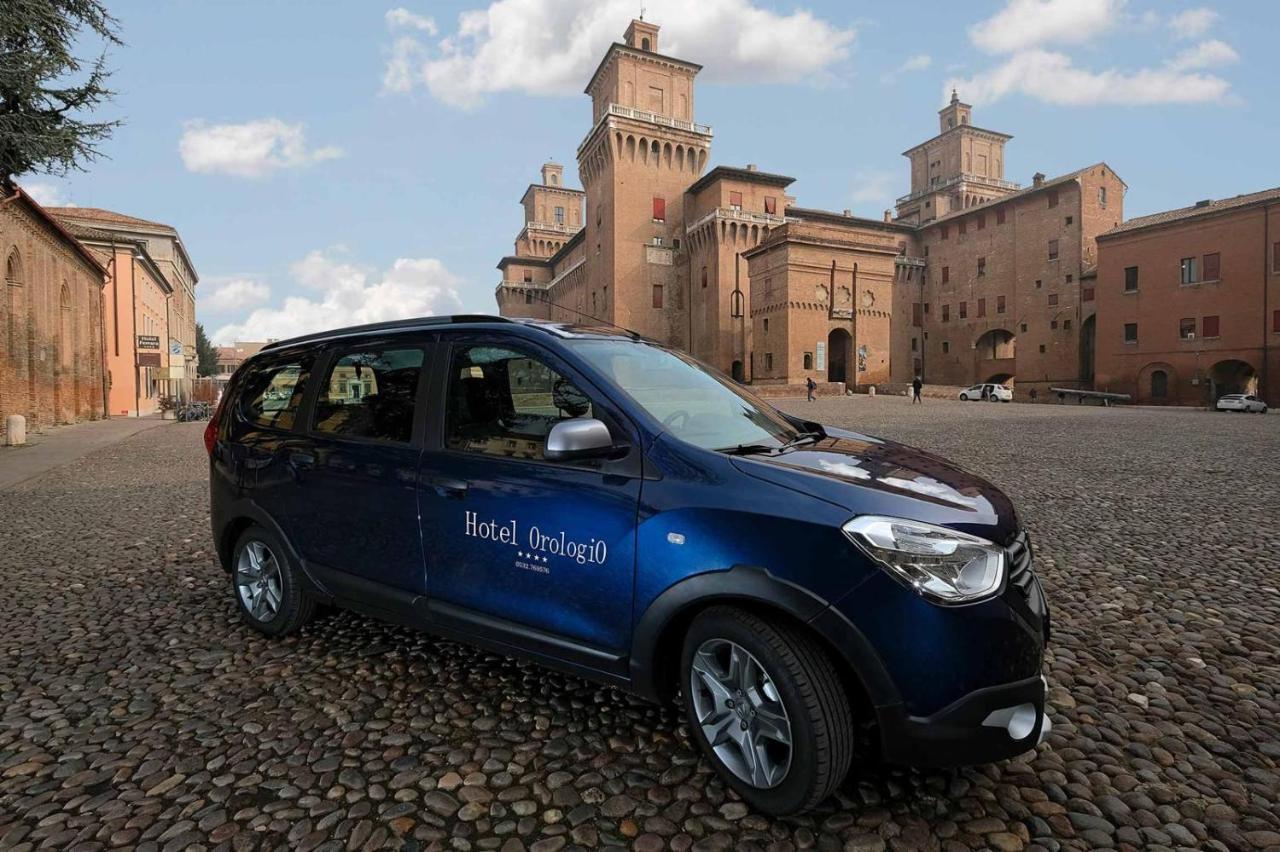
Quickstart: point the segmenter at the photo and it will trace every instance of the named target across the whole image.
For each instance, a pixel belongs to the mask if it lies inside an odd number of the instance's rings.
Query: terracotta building
[[[585,90],[592,97],[593,125],[578,148],[579,172],[586,192],[582,227],[547,254],[544,231],[533,228],[530,209],[551,193],[565,194],[558,165],[544,166],[543,181],[524,194],[525,222],[513,254],[502,259],[496,296],[501,313],[573,321],[592,318],[626,327],[688,351],[744,382],[797,386],[809,378],[841,387],[909,381],[918,374],[930,382],[960,384],[990,380],[1015,381],[1026,389],[1086,385],[1091,377],[1095,237],[1123,220],[1124,184],[1105,162],[1024,188],[1004,178],[1004,147],[1012,136],[972,125],[972,109],[955,95],[939,113],[939,133],[904,153],[911,163],[910,191],[882,221],[802,207],[786,192],[794,179],[748,166],[706,168],[713,130],[694,121],[694,79],[701,66],[660,53],[658,26],[633,20],[621,42],[611,45]]]
[[[1099,389],[1128,393],[1144,404],[1208,405],[1225,393],[1256,392],[1272,406],[1280,406],[1280,238],[1280,188],[1218,200],[1205,200],[1188,207],[1135,218],[1099,237],[1097,360],[1095,383]]]
[[[24,414],[28,430],[104,416],[104,379],[102,367],[102,294],[105,269],[55,219],[20,188],[0,199],[0,255],[4,262],[0,296],[0,437],[4,434],[7,415]]]
[[[98,208],[64,207],[51,209],[61,223],[91,235],[81,238],[109,269],[106,321],[111,336],[108,357],[112,362],[113,415],[147,413],[156,409],[160,396],[172,396],[182,401],[190,398],[192,382],[197,374],[195,295],[198,276],[179,234],[173,226]]]
[[[178,395],[181,386],[169,378],[171,360],[182,361],[172,357],[166,344],[169,338],[170,304],[173,288],[148,252],[145,241],[131,239],[64,219],[65,228],[94,254],[108,271],[103,300],[104,360],[108,393],[108,411],[111,416],[145,416],[160,411],[160,397]]]

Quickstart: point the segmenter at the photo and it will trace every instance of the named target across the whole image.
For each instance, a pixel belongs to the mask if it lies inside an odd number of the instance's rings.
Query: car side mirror
[[[545,459],[553,461],[565,461],[611,457],[618,451],[607,426],[598,419],[588,418],[574,418],[556,423],[547,435],[544,452]]]

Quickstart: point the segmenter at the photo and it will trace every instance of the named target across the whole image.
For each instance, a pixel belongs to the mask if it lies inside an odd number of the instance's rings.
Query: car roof
[[[322,331],[271,342],[262,348],[261,353],[275,352],[311,344],[322,344],[340,340],[372,336],[383,336],[429,330],[445,330],[457,328],[521,328],[564,339],[573,338],[601,338],[645,340],[639,333],[606,325],[584,325],[523,318],[511,318],[480,314],[451,315],[422,317],[359,325]]]

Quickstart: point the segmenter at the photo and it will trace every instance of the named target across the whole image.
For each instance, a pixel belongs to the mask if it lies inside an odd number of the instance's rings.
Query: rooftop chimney
[[[893,215],[891,210],[886,209],[883,213],[883,221],[886,223],[892,223],[892,215]]]
[[[843,210],[843,216],[847,217],[851,217],[852,213],[850,209],[847,208]]]
[[[1033,186],[1038,187],[1043,185],[1045,179],[1045,175],[1040,172],[1036,172],[1033,176]]]
[[[746,170],[749,171],[754,172],[758,170],[757,164],[751,163],[746,165]]]
[[[1196,202],[1195,207],[1197,208],[1201,208],[1209,206],[1212,202],[1212,199],[1204,199]]]

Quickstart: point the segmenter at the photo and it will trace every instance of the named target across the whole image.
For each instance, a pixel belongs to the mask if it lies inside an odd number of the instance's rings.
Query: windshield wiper
[[[733,455],[771,454],[781,448],[781,446],[760,444],[740,444],[736,446],[723,448],[717,451],[726,454]]]
[[[782,448],[788,448],[796,446],[802,443],[811,441],[815,442],[827,437],[825,432],[820,430],[815,430],[811,431],[805,431],[799,432],[791,439],[784,444]]]

